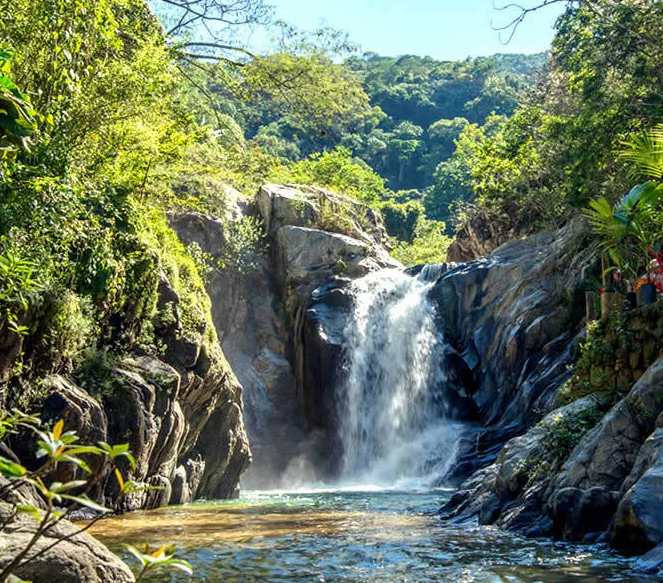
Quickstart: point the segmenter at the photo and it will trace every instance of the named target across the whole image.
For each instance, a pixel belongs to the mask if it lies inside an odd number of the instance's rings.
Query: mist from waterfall
[[[341,479],[347,482],[394,486],[429,485],[439,482],[448,471],[454,459],[459,436],[459,426],[444,418],[444,405],[439,388],[443,386],[446,379],[443,368],[444,338],[436,329],[434,304],[426,297],[436,278],[430,275],[436,268],[428,267],[415,278],[398,270],[383,270],[353,282],[350,288],[353,298],[353,307],[344,331],[344,380],[337,395],[340,437],[343,449]]]

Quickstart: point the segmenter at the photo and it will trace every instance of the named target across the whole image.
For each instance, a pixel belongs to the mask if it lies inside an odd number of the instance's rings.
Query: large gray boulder
[[[572,415],[583,415],[594,398],[590,396],[553,412],[523,435],[509,441],[504,447],[496,463],[488,469],[478,472],[468,479],[443,511],[447,519],[465,519],[478,514],[480,521],[536,535],[553,535],[563,539],[591,541],[608,538],[614,547],[630,553],[642,553],[663,542],[663,401],[660,396],[663,379],[663,358],[659,358],[635,384],[627,396],[614,405],[578,442],[563,463],[555,459],[550,437],[555,435],[555,423],[566,420],[561,429],[576,427]],[[598,412],[602,407],[597,400]]]
[[[267,233],[272,234],[282,227],[288,225],[298,227],[315,228],[329,232],[341,233],[363,241],[370,245],[387,246],[388,236],[379,214],[369,206],[341,194],[317,187],[300,185],[286,185],[266,184],[261,187],[255,197],[255,205],[263,221]]]
[[[573,487],[585,488],[597,486],[619,491],[634,467],[641,448],[647,438],[654,430],[657,417],[663,410],[663,402],[660,398],[660,388],[663,384],[663,359],[659,359],[645,373],[632,388],[627,397],[621,400],[610,410],[596,427],[585,436],[572,453],[556,480],[556,488]],[[644,458],[638,466],[640,473],[643,469]]]
[[[571,361],[574,337],[580,332],[580,322],[573,319],[568,299],[588,268],[596,261],[596,247],[588,240],[586,222],[576,219],[562,229],[543,233],[502,246],[486,257],[457,267],[441,276],[431,293],[431,297],[438,305],[441,323],[447,339],[464,358],[475,374],[477,381],[473,397],[486,424],[516,425],[523,429],[554,408],[555,394],[562,382],[570,376],[568,365]]]
[[[106,583],[110,581],[117,583],[130,583],[135,580],[129,568],[103,545],[85,532],[77,532],[81,529],[65,520],[48,530],[38,541],[31,551],[29,556],[46,551],[39,556],[14,570],[14,574],[33,583]],[[0,538],[0,567],[5,566],[25,548],[32,538],[36,530],[36,520],[31,516],[23,514],[13,515],[13,505],[0,501],[0,521],[3,525],[2,534]],[[52,544],[58,542],[52,549],[45,550]]]
[[[460,485],[459,492],[441,512],[448,518],[464,520],[477,516],[480,524],[495,524],[503,528],[518,530],[527,534],[546,535],[551,534],[554,524],[548,517],[546,488],[555,471],[560,465],[560,452],[555,446],[557,432],[573,425],[596,405],[594,398],[589,396],[551,412],[527,432],[508,441],[502,449],[496,462],[487,468],[477,472]],[[573,502],[572,510],[589,515],[590,499],[580,500],[581,496],[567,491],[567,501],[570,494]],[[578,538],[595,528],[590,521],[585,520],[581,527],[589,530],[574,532],[574,538]],[[566,511],[559,502],[558,512]]]

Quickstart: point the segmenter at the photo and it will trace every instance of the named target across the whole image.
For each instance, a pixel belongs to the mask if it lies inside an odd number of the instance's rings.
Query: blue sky
[[[324,25],[347,31],[352,41],[360,44],[363,51],[371,51],[390,56],[406,54],[428,55],[441,60],[463,59],[469,56],[489,55],[496,53],[535,53],[549,49],[553,34],[553,23],[563,7],[559,4],[554,4],[528,16],[518,29],[512,41],[507,46],[501,43],[498,33],[490,26],[508,22],[507,13],[495,11],[492,0],[270,0],[276,11],[276,16],[301,28],[311,29]],[[495,0],[496,3],[506,4],[508,0]]]

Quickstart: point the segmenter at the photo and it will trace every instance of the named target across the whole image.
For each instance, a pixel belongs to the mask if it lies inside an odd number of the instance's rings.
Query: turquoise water
[[[190,581],[216,583],[289,582],[395,583],[436,582],[465,583],[535,583],[606,582],[644,583],[650,579],[636,577],[629,573],[630,561],[615,554],[602,545],[578,546],[555,542],[520,538],[496,529],[469,525],[442,525],[435,513],[451,493],[442,490],[419,492],[379,491],[368,488],[362,491],[246,492],[236,501],[204,502],[146,512],[138,512],[104,521],[94,528],[93,534],[124,556],[120,543],[175,543],[179,550],[177,555],[189,561],[196,571],[192,580],[182,574],[166,573],[146,580],[156,582]]]

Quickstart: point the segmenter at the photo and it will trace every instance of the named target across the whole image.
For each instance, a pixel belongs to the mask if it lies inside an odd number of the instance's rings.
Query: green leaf
[[[66,450],[67,454],[71,455],[86,454],[92,454],[99,455],[105,453],[101,448],[94,446],[84,446],[80,445],[82,446],[77,446]]]
[[[56,462],[70,462],[76,465],[88,473],[92,473],[91,469],[87,463],[83,460],[77,457],[72,456],[65,454],[51,458]]]
[[[61,498],[73,501],[82,506],[104,513],[108,513],[112,512],[112,510],[103,506],[92,500],[86,495],[76,496],[62,494]]]
[[[20,504],[15,507],[19,513],[29,514],[35,518],[40,523],[42,518],[38,510],[35,506],[26,504]]]
[[[60,493],[65,492],[71,489],[83,487],[87,484],[87,480],[76,480],[64,483],[56,482],[50,485],[50,489],[52,492],[60,494]]]
[[[0,456],[0,473],[5,477],[11,477],[15,478],[24,476],[27,471],[25,467],[10,460]]]

